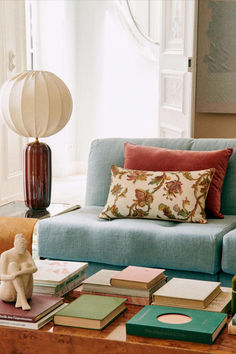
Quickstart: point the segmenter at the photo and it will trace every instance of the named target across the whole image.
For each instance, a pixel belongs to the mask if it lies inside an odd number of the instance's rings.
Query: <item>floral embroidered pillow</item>
[[[112,165],[111,170],[112,175],[110,189],[106,205],[98,217],[103,218],[143,218],[158,219],[187,222],[206,223],[205,204],[207,195],[214,173],[214,169],[209,169],[197,171],[158,171],[154,172],[150,171],[135,170],[127,169]]]

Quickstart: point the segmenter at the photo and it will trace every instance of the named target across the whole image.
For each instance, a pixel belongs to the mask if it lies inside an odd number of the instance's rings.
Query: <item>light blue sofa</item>
[[[115,269],[121,269],[129,265],[157,267],[166,269],[166,274],[170,277],[174,276],[219,281],[225,286],[231,286],[232,277],[236,272],[236,139],[129,139],[115,138],[96,140],[92,142],[88,164],[88,169],[86,195],[86,205],[80,209],[66,214],[42,220],[39,223],[38,243],[39,247],[39,257],[46,258],[77,261],[89,261],[87,276],[102,268]],[[115,164],[123,167],[124,159],[124,143],[128,141],[135,144],[185,150],[193,150],[198,151],[223,149],[229,147],[234,148],[234,153],[230,159],[223,187],[221,212],[225,215],[225,219],[208,219],[208,224],[198,224],[142,219],[121,219],[107,220],[97,218],[106,202],[110,183],[110,165]]]

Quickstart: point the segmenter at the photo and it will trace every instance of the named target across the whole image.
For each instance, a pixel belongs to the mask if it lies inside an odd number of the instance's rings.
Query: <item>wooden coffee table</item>
[[[149,338],[126,335],[125,327],[125,323],[141,309],[139,306],[129,305],[127,310],[102,331],[90,330],[77,328],[58,326],[54,326],[52,321],[39,330],[30,330],[6,327],[0,327],[0,353],[9,354],[17,353],[18,354],[45,354],[49,353],[56,354],[87,354],[122,354],[126,353],[135,354],[154,354],[159,353],[167,354],[171,353],[184,354],[189,353],[193,354],[200,353],[232,353],[236,352],[236,336],[232,335],[228,335],[226,326],[213,345],[202,344],[182,341]]]

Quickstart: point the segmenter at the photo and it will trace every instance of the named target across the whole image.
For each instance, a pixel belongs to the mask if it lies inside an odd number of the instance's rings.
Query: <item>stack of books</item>
[[[63,296],[70,291],[79,286],[86,277],[86,269],[89,263],[81,262],[73,262],[54,260],[35,260],[35,263],[38,269],[37,272],[33,274],[34,284],[33,289],[33,293],[45,294],[59,296]]]
[[[20,308],[15,308],[15,303],[11,303],[0,300],[0,325],[3,326],[17,327],[31,329],[38,329],[40,328],[53,319],[54,314],[61,309],[67,305],[63,303],[63,298],[49,295],[51,296],[37,294],[33,294],[31,299],[29,301],[31,308],[29,311],[24,311]]]
[[[164,273],[164,269],[147,268],[143,267],[128,266],[121,271],[110,270],[102,269],[87,279],[82,282],[82,286],[75,289],[72,293],[73,297],[77,297],[82,294],[90,294],[108,296],[114,296],[124,298],[126,298],[126,303],[129,304],[141,305],[143,306],[151,303],[153,293],[166,283],[167,278]]]
[[[200,280],[186,279],[177,278],[173,278],[168,282],[164,286],[153,293],[152,298],[153,300],[152,305],[168,306],[204,310],[202,311],[223,312],[227,313],[230,309],[231,305],[232,293],[232,289],[230,288],[220,287],[220,282],[204,281]]]

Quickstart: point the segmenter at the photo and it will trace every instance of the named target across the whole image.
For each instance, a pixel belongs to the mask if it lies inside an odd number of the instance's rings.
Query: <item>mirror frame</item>
[[[129,14],[136,28],[141,35],[148,41],[155,45],[159,45],[160,44],[159,42],[152,39],[151,37],[144,33],[144,32],[140,26],[135,19],[135,18],[132,12],[130,4],[130,0],[126,0],[126,2]]]

